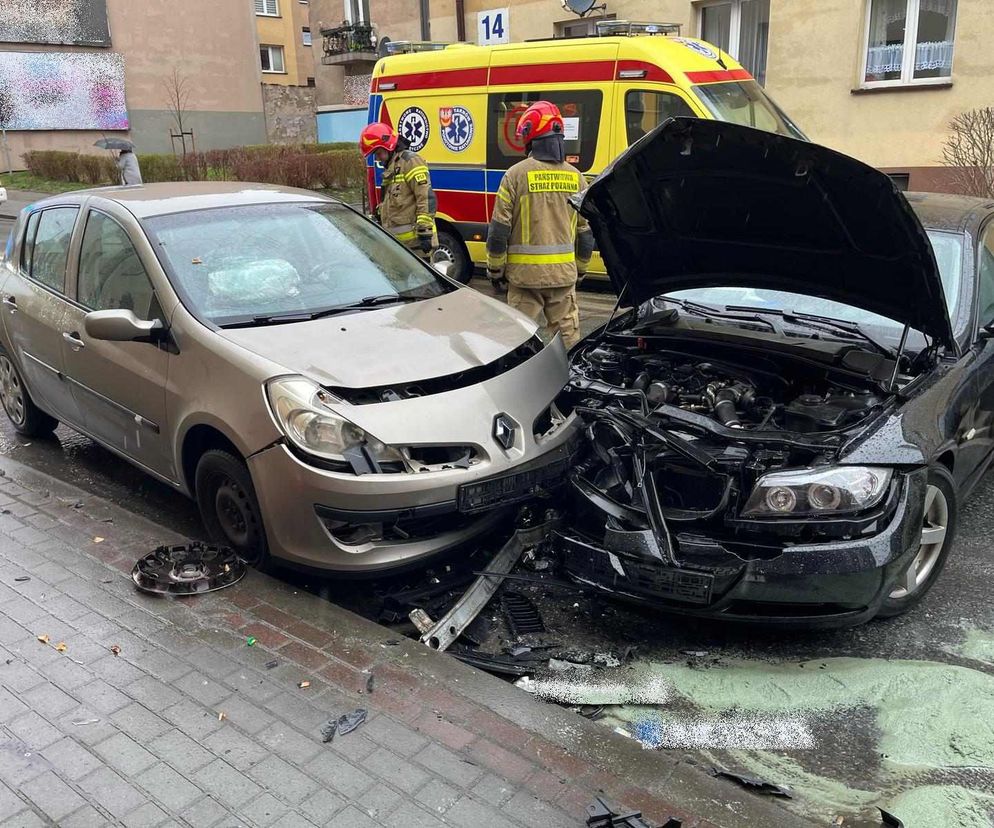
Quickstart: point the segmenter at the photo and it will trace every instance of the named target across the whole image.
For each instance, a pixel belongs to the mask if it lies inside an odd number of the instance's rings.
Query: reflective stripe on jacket
[[[419,234],[435,236],[436,197],[431,186],[428,167],[417,153],[407,150],[394,153],[384,172],[382,182],[382,204],[380,210],[381,225],[399,240],[412,247],[416,247]]]
[[[545,162],[529,157],[511,167],[505,175],[497,194],[487,240],[488,270],[502,271],[511,284],[529,288],[564,287],[575,283],[578,273],[585,273],[593,248],[593,238],[586,220],[578,215],[568,201],[569,197],[586,189],[587,184],[582,174],[570,164]]]

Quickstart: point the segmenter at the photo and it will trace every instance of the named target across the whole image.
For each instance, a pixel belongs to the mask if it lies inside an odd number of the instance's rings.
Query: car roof
[[[119,204],[140,219],[161,215],[213,208],[277,203],[330,202],[334,200],[312,191],[267,184],[234,181],[230,182],[175,182],[130,186],[105,187],[79,191],[39,201],[32,206],[41,206],[56,202],[63,204],[87,197],[97,198]]]
[[[921,222],[926,229],[961,233],[968,232],[975,235],[981,224],[994,210],[994,200],[967,196],[938,193],[910,192],[905,195]]]

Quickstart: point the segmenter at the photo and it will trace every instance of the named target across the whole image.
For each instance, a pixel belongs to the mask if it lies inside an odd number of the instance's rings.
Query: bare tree
[[[994,107],[985,107],[968,111],[955,117],[949,127],[951,134],[943,145],[942,154],[943,163],[951,169],[951,177],[959,193],[984,197],[994,197]]]
[[[191,92],[189,77],[181,72],[179,68],[174,66],[172,73],[162,80],[162,86],[165,94],[168,110],[172,116],[176,128],[174,133],[171,129],[171,138],[182,140],[183,154],[186,155],[186,136],[192,136],[187,117],[189,113],[189,100]]]

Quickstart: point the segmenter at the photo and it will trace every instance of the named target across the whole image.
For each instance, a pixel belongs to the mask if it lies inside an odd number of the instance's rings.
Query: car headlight
[[[892,469],[879,467],[838,466],[822,469],[804,469],[766,474],[758,480],[742,513],[744,517],[787,517],[854,513],[876,506],[884,497],[892,475]]]
[[[401,455],[328,407],[337,399],[316,384],[302,377],[284,377],[267,382],[266,389],[271,408],[278,424],[290,441],[304,452],[333,461],[348,462],[347,453],[366,447],[377,461],[402,460]]]

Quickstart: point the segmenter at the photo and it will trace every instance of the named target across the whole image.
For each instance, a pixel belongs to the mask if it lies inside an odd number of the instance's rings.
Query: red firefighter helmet
[[[516,132],[517,137],[526,145],[535,139],[550,134],[564,134],[564,125],[561,113],[556,105],[547,101],[538,101],[527,108],[518,121]]]
[[[398,136],[391,127],[381,122],[374,122],[366,126],[361,132],[359,146],[362,155],[367,157],[377,149],[383,148],[391,152],[397,147]]]

